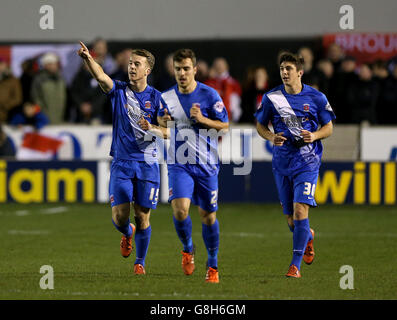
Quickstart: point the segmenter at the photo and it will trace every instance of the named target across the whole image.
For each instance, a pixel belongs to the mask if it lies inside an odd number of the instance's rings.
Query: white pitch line
[[[8,234],[13,235],[46,235],[50,233],[48,230],[10,230],[9,229]]]
[[[20,216],[25,216],[30,214],[30,211],[28,210],[17,210],[19,211],[15,211],[15,215]]]
[[[57,207],[45,209],[41,210],[40,213],[45,214],[55,214],[62,213],[68,211],[68,209],[67,207],[61,206],[62,207]]]

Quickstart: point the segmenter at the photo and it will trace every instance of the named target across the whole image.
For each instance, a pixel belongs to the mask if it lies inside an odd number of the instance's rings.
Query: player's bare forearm
[[[168,139],[170,136],[170,129],[162,126],[151,125],[151,127],[148,131],[154,135],[156,135],[156,136],[164,139]]]
[[[92,57],[88,49],[84,43],[80,41],[81,48],[78,50],[78,54],[83,60],[92,76],[97,80],[102,90],[106,93],[110,92],[113,86],[113,82],[111,78],[104,72],[102,68]]]
[[[214,129],[218,131],[220,131],[227,132],[229,129],[229,123],[227,122],[223,122],[219,120],[214,120],[207,118],[203,116],[203,117],[200,118],[200,121],[196,121],[204,127],[208,129]]]
[[[332,134],[333,130],[333,125],[332,121],[331,121],[326,124],[322,126],[318,131],[312,132],[306,130],[302,130],[301,133],[304,142],[309,143],[313,143],[314,141],[324,139],[328,137]]]
[[[273,139],[274,133],[271,132],[269,128],[263,125],[258,122],[257,121],[256,127],[258,134],[263,138],[267,140],[272,141]]]
[[[270,130],[267,126],[262,125],[261,123],[257,122],[256,128],[259,135],[263,138],[270,141],[276,146],[278,147],[283,146],[284,142],[288,139],[283,136],[284,132],[280,132],[276,134],[271,131]]]
[[[102,68],[92,57],[87,57],[89,58],[84,59],[84,63],[87,65],[88,69],[91,74],[98,82],[102,90],[106,93],[110,92],[113,86],[113,82],[111,78],[104,72]]]
[[[161,127],[167,128],[167,121],[163,119],[163,117],[158,116],[157,119],[157,121]]]
[[[333,124],[331,120],[330,122],[320,128],[320,130],[319,130],[314,133],[315,135],[316,140],[324,139],[327,138],[332,135],[333,131]]]

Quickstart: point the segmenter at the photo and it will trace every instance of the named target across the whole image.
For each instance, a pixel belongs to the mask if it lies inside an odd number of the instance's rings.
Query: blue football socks
[[[192,222],[190,216],[187,216],[187,218],[181,221],[179,221],[173,216],[174,225],[178,236],[183,245],[183,251],[185,252],[189,252],[189,253],[193,251],[192,232]]]
[[[121,226],[119,226],[115,223],[113,219],[112,218],[112,222],[113,224],[119,232],[121,232],[123,235],[127,237],[131,237],[133,231],[131,226],[130,224],[130,220],[129,218],[125,225]]]
[[[217,268],[217,257],[219,246],[219,224],[218,220],[215,220],[215,223],[211,225],[202,224],[202,235],[207,251],[208,255],[208,259],[207,264],[208,267]]]
[[[151,236],[151,226],[149,225],[150,226],[145,229],[141,230],[137,229],[135,235],[136,257],[135,264],[140,264],[145,267],[145,260],[147,253]]]
[[[293,243],[293,256],[292,261],[290,265],[295,265],[300,271],[300,268],[303,256],[307,243],[311,237],[309,222],[308,218],[301,220],[294,220]]]

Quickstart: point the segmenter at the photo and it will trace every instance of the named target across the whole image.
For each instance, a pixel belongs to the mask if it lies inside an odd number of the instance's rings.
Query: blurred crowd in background
[[[56,54],[49,52],[35,59],[28,59],[22,63],[22,75],[18,78],[13,75],[7,61],[0,57],[0,123],[17,126],[31,125],[37,129],[49,124],[110,124],[112,120],[110,101],[82,63],[69,85],[62,76],[60,60]],[[342,49],[334,43],[323,56],[314,56],[312,48],[306,47],[300,48],[298,53],[305,59],[303,83],[312,86],[326,94],[337,116],[337,123],[346,124],[397,124],[397,67],[396,58],[386,61],[377,61],[371,64],[358,64],[354,57],[345,55]],[[214,57],[212,61],[198,60],[197,65],[198,70],[196,79],[216,89],[223,99],[232,122],[254,124],[253,114],[260,104],[263,94],[274,86],[281,83],[280,78],[269,80],[269,74],[265,67],[260,65],[248,66],[244,76],[239,79],[231,74],[232,67],[224,57]],[[89,47],[93,57],[113,79],[128,81],[127,68],[131,49],[128,48],[114,54],[109,53],[107,43],[104,39],[96,39]],[[149,77],[149,84],[163,92],[175,84],[172,59],[172,52],[162,61],[157,61],[155,67],[162,70]]]

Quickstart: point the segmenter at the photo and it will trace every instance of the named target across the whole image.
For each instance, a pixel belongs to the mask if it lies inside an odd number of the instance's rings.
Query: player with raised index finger
[[[134,268],[134,274],[145,274],[145,261],[151,236],[151,227],[149,219],[151,210],[156,208],[158,199],[159,187],[159,170],[155,140],[157,136],[166,136],[166,130],[157,126],[157,115],[160,104],[160,92],[147,84],[147,78],[154,66],[155,58],[150,52],[144,49],[135,49],[131,51],[128,68],[129,83],[111,79],[93,58],[84,43],[80,42],[81,46],[78,52],[92,75],[98,82],[101,88],[111,99],[113,119],[112,140],[110,154],[113,158],[111,166],[109,192],[112,211],[112,221],[117,230],[122,233],[120,248],[122,256],[126,258],[132,253],[132,239],[135,232],[136,257]],[[130,221],[131,206],[133,205],[136,227]]]

